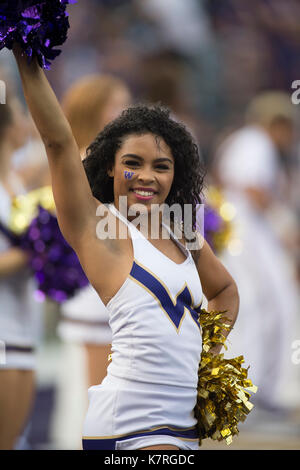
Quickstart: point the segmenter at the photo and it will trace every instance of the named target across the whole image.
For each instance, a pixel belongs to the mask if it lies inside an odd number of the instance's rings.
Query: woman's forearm
[[[230,320],[229,328],[232,328],[237,318],[239,309],[239,296],[237,287],[234,282],[229,285],[216,296],[208,301],[208,311],[225,311],[227,312],[223,315]],[[217,346],[210,351],[216,354],[219,353],[223,346]],[[223,330],[222,334],[227,337],[230,332],[231,331]]]
[[[78,147],[69,124],[53,91],[44,73],[35,59],[28,65],[26,56],[22,55],[20,49],[16,45],[14,52],[18,65],[22,81],[25,98],[33,119],[44,143],[49,163],[53,193],[61,232],[72,247],[78,247],[83,238],[83,233],[93,230],[96,211],[96,206],[86,174],[83,167]],[[72,192],[68,182],[72,181]]]
[[[26,266],[28,262],[28,257],[23,251],[18,248],[12,248],[0,254],[0,278],[2,278],[13,274]]]
[[[72,132],[69,124],[62,110],[42,68],[38,64],[35,57],[29,65],[27,56],[23,54],[18,45],[14,46],[14,53],[20,73],[24,94],[27,104],[37,128],[46,147],[56,146],[60,146],[70,142],[73,138]]]

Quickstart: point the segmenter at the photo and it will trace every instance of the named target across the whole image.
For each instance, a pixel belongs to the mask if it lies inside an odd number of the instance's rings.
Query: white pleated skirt
[[[88,391],[89,399],[89,406],[84,424],[83,435],[83,448],[87,450],[91,449],[114,450],[136,450],[147,446],[163,444],[170,444],[186,450],[199,450],[194,409],[197,397],[197,390],[189,387],[173,386],[141,382],[119,378],[109,374],[105,378],[100,385],[90,387]]]

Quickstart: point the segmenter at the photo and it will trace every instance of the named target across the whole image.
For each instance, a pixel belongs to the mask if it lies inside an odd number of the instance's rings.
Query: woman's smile
[[[153,199],[154,197],[157,193],[158,192],[151,188],[137,187],[139,188],[134,188],[130,189],[136,196],[137,199],[142,200],[148,200],[146,201]]]

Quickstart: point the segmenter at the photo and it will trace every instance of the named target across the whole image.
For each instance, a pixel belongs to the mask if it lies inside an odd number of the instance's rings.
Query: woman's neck
[[[126,210],[124,213],[118,205],[114,203],[116,208],[129,222],[133,222],[137,229],[147,238],[155,239],[159,239],[168,237],[168,231],[164,228],[162,212],[157,210],[144,212],[146,213],[140,212],[137,208],[137,213],[134,215],[130,215],[130,210],[126,205]],[[122,209],[125,210],[124,206]]]

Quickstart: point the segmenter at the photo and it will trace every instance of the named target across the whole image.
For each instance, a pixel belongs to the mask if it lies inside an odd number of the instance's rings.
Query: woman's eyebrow
[[[170,158],[166,157],[163,157],[155,159],[156,164],[158,162],[168,162],[172,164],[174,164],[174,163]]]
[[[174,163],[170,158],[166,157],[161,157],[156,159],[155,158],[155,163],[168,162],[172,164],[174,164]],[[132,157],[137,159],[141,161],[144,160],[141,156],[135,154],[129,153],[121,156],[121,158],[125,158]]]
[[[140,156],[135,154],[129,153],[127,154],[122,155],[121,159],[122,158],[126,158],[131,157],[141,160],[142,160],[144,159]]]

